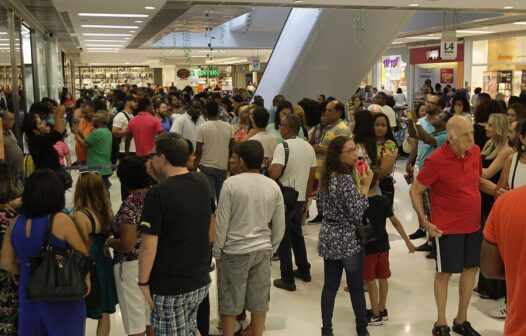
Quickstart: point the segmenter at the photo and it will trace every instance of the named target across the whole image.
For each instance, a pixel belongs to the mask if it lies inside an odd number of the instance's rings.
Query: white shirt
[[[393,128],[397,126],[396,115],[395,111],[389,106],[388,105],[384,105],[382,108],[382,112],[388,116],[390,127]]]
[[[228,170],[229,149],[230,141],[233,137],[233,131],[230,124],[221,120],[209,120],[198,126],[195,135],[195,141],[198,142],[203,143],[202,154],[200,164],[205,167],[209,167],[224,170]]]
[[[404,94],[402,93],[398,93],[394,95],[395,105],[397,107],[404,107],[406,103],[406,98]]]
[[[255,140],[261,143],[263,147],[264,151],[264,157],[267,158],[271,159],[278,144],[278,142],[275,136],[265,131],[264,132],[260,132],[255,135],[248,140]]]
[[[215,229],[215,239],[213,249],[213,254],[218,260],[223,253],[230,254],[244,254],[262,250],[268,250],[277,251],[285,230],[285,208],[282,194],[280,189],[274,181],[259,173],[243,173],[229,178],[224,182],[219,199]],[[268,228],[271,221],[273,228]]]
[[[520,162],[519,155],[518,153],[514,153],[509,173],[508,186],[512,189],[516,189],[526,185],[526,164]],[[519,160],[519,162],[516,161]]]
[[[199,126],[205,122],[204,118],[200,116],[196,123],[194,123],[189,114],[186,113],[175,119],[169,132],[177,133],[181,135],[186,139],[191,141],[195,150],[196,145],[195,136],[196,131],[198,126]]]
[[[115,115],[112,127],[120,128],[121,130],[125,131],[128,127],[128,122],[129,124],[128,118],[130,121],[133,117],[134,116],[123,110]],[[120,153],[125,153],[125,141],[126,137],[121,138],[120,147]],[[134,138],[133,140],[133,137],[131,140],[129,152],[134,153],[136,151]]]
[[[298,201],[306,201],[307,186],[311,168],[315,168],[317,166],[315,153],[314,150],[310,144],[301,138],[294,138],[286,140],[289,147],[289,159],[281,177],[279,180],[284,186],[293,187],[299,194]],[[285,166],[285,152],[283,144],[279,144],[276,148],[274,152],[272,164],[279,164]]]

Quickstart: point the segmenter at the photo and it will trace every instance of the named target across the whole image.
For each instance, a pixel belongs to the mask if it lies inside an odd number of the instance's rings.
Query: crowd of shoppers
[[[401,92],[357,90],[348,107],[336,99],[320,94],[318,101],[306,98],[294,105],[278,94],[268,112],[261,97],[255,96],[252,102],[243,95],[228,96],[217,92],[194,94],[192,89],[162,91],[123,85],[108,97],[89,97],[67,102],[71,123],[69,130],[65,122],[66,107],[48,99],[32,105],[22,124],[28,150],[25,156],[13,132],[13,114],[1,111],[3,148],[0,164],[0,233],[4,238],[0,259],[1,273],[0,301],[0,333],[7,335],[84,335],[86,317],[97,320],[97,335],[110,335],[110,316],[120,307],[125,333],[135,335],[208,335],[212,258],[217,262],[218,303],[223,335],[236,334],[236,319],[243,319],[247,309],[251,314],[250,323],[241,335],[263,335],[272,286],[295,292],[297,278],[308,284],[313,279],[302,226],[314,198],[319,212],[311,224],[320,223],[317,252],[323,259],[324,280],[321,295],[321,334],[332,336],[336,294],[344,271],[359,336],[369,335],[368,326],[378,326],[388,319],[387,301],[390,276],[389,241],[385,222],[389,219],[411,253],[426,250],[436,261],[434,288],[437,316],[432,335],[450,335],[450,325],[458,335],[480,335],[468,320],[469,305],[474,287],[482,298],[498,299],[506,294],[508,305],[489,315],[506,319],[506,335],[522,334],[520,295],[522,275],[514,263],[523,251],[508,244],[520,245],[520,202],[526,182],[526,126],[524,104],[513,98],[507,107],[480,91],[472,107],[463,92],[452,94],[447,87],[438,95],[426,84],[425,102],[407,117],[408,140],[413,146],[406,167],[407,178],[413,178],[410,195],[421,228],[407,236],[402,222],[393,214],[396,207],[394,171],[400,150],[395,134],[406,120],[400,116],[407,101]],[[94,264],[85,280],[89,293],[86,299],[56,303],[27,300],[25,287],[33,274],[26,261],[39,255],[47,230],[52,232],[52,249],[71,250],[90,256]],[[446,313],[449,280],[454,273],[460,274],[457,315],[449,322]],[[114,215],[109,195],[110,177],[115,171],[120,181],[122,202]],[[64,192],[71,187],[69,169],[75,167],[81,172],[75,184],[71,214],[66,207]],[[74,134],[76,163],[68,161],[67,131]],[[271,282],[271,260],[280,261],[280,276]],[[416,248],[411,240],[428,238]],[[366,308],[365,287],[369,293],[370,309]]]

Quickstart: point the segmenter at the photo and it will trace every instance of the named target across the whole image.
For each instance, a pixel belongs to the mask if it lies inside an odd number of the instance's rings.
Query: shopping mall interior
[[[62,0],[0,0],[0,110],[9,109],[14,115],[14,136],[22,143],[22,122],[33,104],[47,97],[62,103],[67,93],[74,100],[97,94],[107,96],[115,89],[132,86],[162,92],[189,87],[196,93],[218,92],[224,97],[231,97],[243,90],[263,99],[265,108],[270,111],[275,95],[282,95],[293,104],[305,98],[316,100],[322,94],[333,97],[349,108],[355,94],[369,88],[392,95],[402,93],[405,100],[400,109],[407,112],[426,100],[425,87],[430,84],[463,92],[472,98],[476,88],[504,102],[526,90],[526,0],[400,0],[392,1],[370,0],[228,0],[142,0],[84,1]],[[381,326],[368,326],[369,335],[430,335],[437,315],[433,286],[437,264],[423,252],[408,253],[407,245],[388,220],[387,227],[390,242],[389,317]],[[263,335],[276,336],[294,335],[303,336],[320,335],[321,320],[320,299],[324,285],[324,259],[317,254],[320,225],[304,224],[302,228],[313,281],[305,282],[296,279],[296,291],[287,291],[271,286],[269,310]],[[475,329],[483,336],[503,335],[505,319],[492,317],[490,312],[505,307],[504,295],[490,300],[473,291],[467,317]],[[418,216],[413,207],[406,172],[407,154],[398,156],[393,175],[395,189],[394,212],[409,235],[418,229]],[[355,335],[355,314],[342,280],[334,308],[333,325],[335,335]],[[220,335],[218,305],[217,271],[213,271],[210,292],[210,335]],[[460,277],[455,273],[450,280],[446,312],[447,321],[451,325],[457,313]],[[121,203],[120,179],[113,173],[110,191],[113,211],[117,212]],[[116,312],[110,315],[111,327],[110,335],[125,335],[121,309],[117,305]],[[86,319],[86,335],[97,335],[97,319]],[[280,262],[276,260],[271,262],[272,279],[280,279]],[[305,223],[317,217],[318,211],[315,200],[310,206]],[[74,188],[66,193],[66,205],[72,207]],[[75,134],[64,140],[71,149],[75,146]],[[400,149],[405,135],[396,133]],[[413,241],[416,246],[425,244],[425,237]],[[238,330],[248,326],[248,321],[239,322]],[[75,182],[80,173],[74,169],[71,173]]]

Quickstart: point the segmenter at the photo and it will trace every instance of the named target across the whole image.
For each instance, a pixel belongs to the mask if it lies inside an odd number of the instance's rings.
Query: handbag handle
[[[43,247],[46,250],[51,250],[52,248],[51,240],[52,238],[52,230],[54,219],[56,215],[56,213],[52,213],[54,214],[48,215],[48,217],[47,236],[45,244]]]
[[[283,175],[287,166],[289,160],[290,150],[290,149],[287,142],[285,141],[283,144],[285,155],[285,161],[284,166],[282,170],[281,174],[276,180],[276,181],[280,181],[279,180]]]

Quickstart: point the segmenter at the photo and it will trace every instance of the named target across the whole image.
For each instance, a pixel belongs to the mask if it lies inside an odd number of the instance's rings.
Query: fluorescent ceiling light
[[[410,6],[408,7],[418,7],[419,5],[420,4],[413,3],[408,5]]]
[[[458,33],[469,34],[486,34],[495,33],[491,31],[475,30],[459,30],[455,31]]]
[[[137,23],[143,23],[143,21],[141,20],[137,20],[133,22]]]
[[[110,42],[125,43],[125,41],[121,40],[112,40],[96,39],[87,39],[83,41],[88,42]]]
[[[87,52],[101,52],[99,53],[106,52],[116,52],[117,50],[115,49],[113,50],[87,50]]]
[[[86,49],[97,50],[116,50],[120,48],[117,47],[91,47]]]
[[[7,35],[7,32],[0,32],[0,35]]]
[[[99,28],[118,29],[131,29],[140,28],[137,26],[127,26],[109,25],[81,25],[81,27],[86,28]]]
[[[441,37],[437,37],[423,36],[412,36],[410,37],[406,37],[407,39],[424,40],[436,40],[441,39]]]
[[[526,25],[526,21],[521,21],[523,22],[516,22],[512,24],[519,25]]]
[[[129,37],[125,37],[124,40],[130,40],[130,38]]]
[[[155,7],[151,6],[145,6],[144,8],[147,10],[155,10]]]
[[[395,42],[392,42],[392,44],[404,44],[404,42],[397,41],[393,41]]]
[[[0,39],[0,41],[9,41],[9,39],[2,39],[4,38]],[[19,39],[15,39],[15,41],[19,41]]]
[[[109,44],[108,45],[102,44],[101,44],[86,44],[87,47],[123,47],[122,43],[121,45]]]
[[[144,14],[122,14],[102,13],[80,13],[77,15],[81,16],[92,17],[111,17],[130,18],[145,18],[149,16],[150,15]]]
[[[506,6],[502,8],[506,9],[512,9],[515,7],[511,6]]]
[[[216,52],[223,53],[227,51],[223,50],[200,50],[197,52],[204,53],[218,53]]]
[[[133,30],[128,31],[131,33],[135,33],[137,31]]]
[[[0,44],[0,46],[10,46],[10,44],[7,44],[4,43]],[[18,43],[16,44],[14,45],[16,46],[20,46],[20,44]]]
[[[132,34],[125,33],[123,34],[102,33],[83,33],[84,36],[118,36],[123,36],[121,37],[128,36],[132,36]]]
[[[293,0],[293,3],[303,3],[306,1],[302,0]]]

